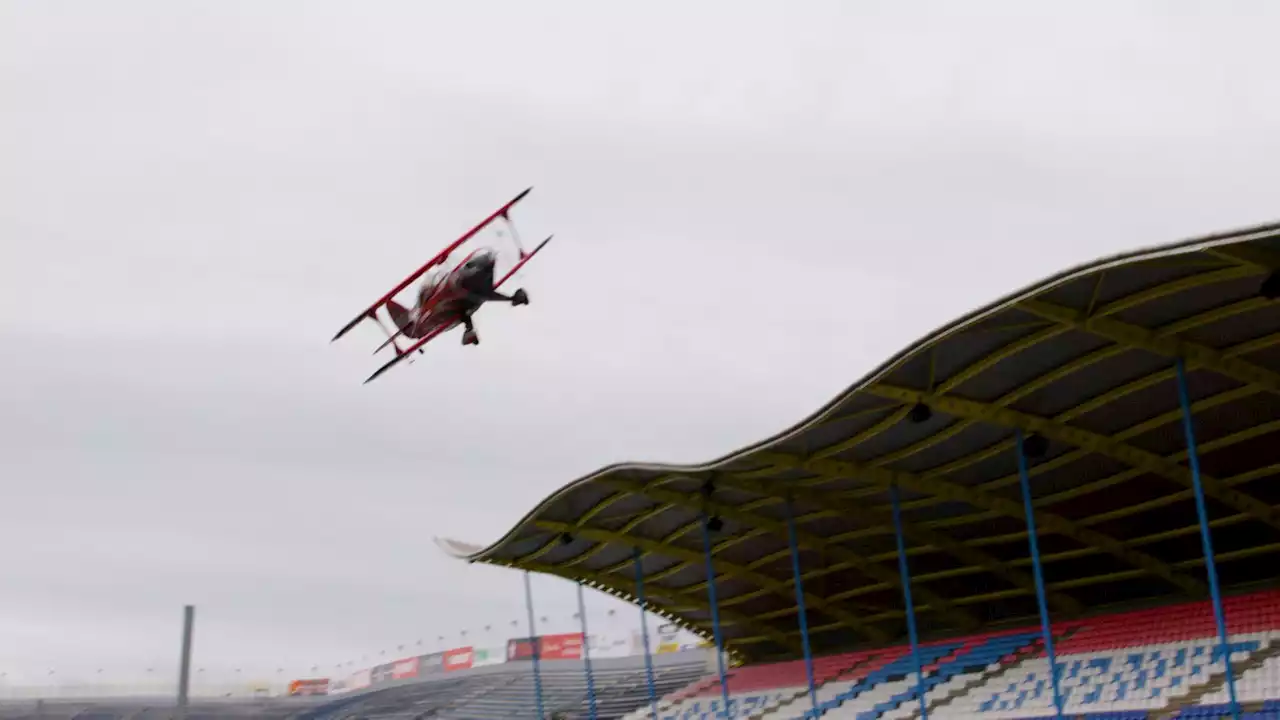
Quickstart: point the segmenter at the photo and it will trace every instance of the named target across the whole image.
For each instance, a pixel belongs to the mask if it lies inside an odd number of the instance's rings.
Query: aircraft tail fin
[[[416,338],[420,337],[414,322],[409,311],[403,306],[393,300],[387,300],[386,307],[388,312],[396,327],[405,336],[411,338]]]

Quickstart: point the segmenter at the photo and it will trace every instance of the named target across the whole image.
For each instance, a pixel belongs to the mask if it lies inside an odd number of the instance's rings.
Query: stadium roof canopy
[[[572,482],[543,501],[501,539],[484,549],[447,539],[437,542],[454,557],[562,576],[635,601],[634,552],[640,550],[650,608],[707,638],[712,634],[701,518],[704,511],[721,525],[712,537],[719,611],[727,648],[746,659],[795,657],[801,652],[787,530],[788,498],[794,511],[810,631],[816,653],[905,638],[905,616],[891,512],[890,486],[898,487],[918,620],[925,637],[1035,621],[1037,610],[1015,451],[1017,432],[1045,451],[1029,462],[1050,612],[1060,620],[1119,605],[1208,596],[1176,381],[1175,358],[1184,357],[1221,580],[1226,590],[1276,580],[1280,548],[1280,305],[1266,297],[1280,294],[1280,225],[1269,225],[1117,256],[1061,273],[954,322],[893,357],[802,423],[762,442],[701,466],[619,463]]]

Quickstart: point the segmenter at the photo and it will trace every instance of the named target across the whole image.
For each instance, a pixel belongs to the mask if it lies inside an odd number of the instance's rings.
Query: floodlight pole
[[[540,644],[536,629],[531,586],[530,572],[526,570],[524,574],[524,584],[526,604],[528,619],[529,636],[532,647],[532,662],[537,710],[539,720],[545,720],[545,716],[539,658],[540,654]]]
[[[716,648],[716,656],[724,706],[724,717],[731,718],[729,705],[730,701],[724,659],[724,654],[716,591],[715,573],[712,556],[711,534],[708,515],[703,511],[701,519],[707,576],[708,594],[712,618],[713,632]]]
[[[910,647],[918,680],[917,692],[919,701],[921,720],[928,720],[928,713],[925,695],[926,690],[918,639],[916,619],[911,589],[911,582],[902,526],[899,490],[897,484],[893,482],[889,489],[892,507],[892,517],[895,534],[900,578],[902,582]]]
[[[816,713],[817,705],[816,690],[813,661],[808,628],[800,562],[793,509],[790,497],[785,502],[789,542],[802,643],[802,647],[806,671],[808,691],[812,708]]]
[[[640,619],[646,674],[647,687],[654,720],[659,719],[658,703],[650,645],[647,626],[647,603],[645,593],[641,551],[637,546],[633,551],[633,559],[635,570],[638,603],[640,608]]]
[[[589,636],[582,581],[577,581],[577,597],[580,625],[583,639],[582,656],[586,680],[590,720],[597,720],[597,706],[589,647]]]
[[[1228,690],[1231,713],[1234,720],[1240,720],[1240,710],[1236,690],[1226,623],[1219,586],[1206,504],[1204,496],[1193,418],[1186,378],[1185,361],[1179,357],[1175,364],[1179,400],[1182,412],[1184,431],[1203,548],[1215,622],[1225,669],[1225,680]]]
[[[1053,643],[1050,618],[1047,606],[1032,498],[1030,489],[1028,466],[1022,430],[1018,430],[1015,437],[1019,476],[1028,530],[1028,538],[1041,623],[1043,640],[1049,664],[1049,670],[1052,686],[1056,720],[1062,720],[1064,710]]]
[[[194,606],[185,604],[183,612],[183,625],[180,664],[179,682],[177,691],[176,716],[177,720],[185,720],[189,701],[190,666],[191,662],[194,618]]]

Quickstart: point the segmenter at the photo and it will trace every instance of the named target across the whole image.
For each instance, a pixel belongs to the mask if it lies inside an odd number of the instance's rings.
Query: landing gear
[[[462,339],[462,345],[479,345],[479,340],[478,335],[474,329],[469,329],[464,332]]]
[[[525,290],[523,288],[515,290],[511,298],[511,304],[514,306],[526,305],[530,302],[528,296]]]

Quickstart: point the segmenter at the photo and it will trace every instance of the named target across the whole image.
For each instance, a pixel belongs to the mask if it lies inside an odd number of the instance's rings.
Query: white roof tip
[[[468,558],[478,553],[484,549],[484,547],[447,538],[433,537],[434,542],[445,552],[457,558]]]

